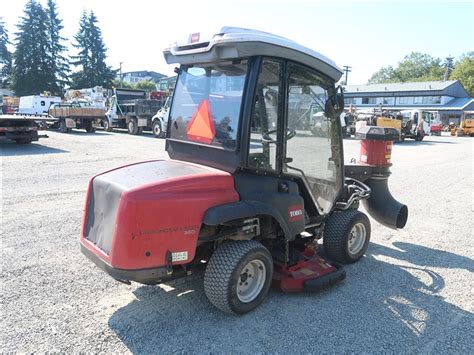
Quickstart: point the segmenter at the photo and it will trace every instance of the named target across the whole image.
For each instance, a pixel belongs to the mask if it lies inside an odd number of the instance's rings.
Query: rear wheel
[[[67,127],[65,120],[61,120],[59,124],[59,129],[61,133],[67,133],[71,130]]]
[[[91,121],[89,124],[88,122],[85,129],[87,133],[93,133],[95,132],[95,128],[92,124]]]
[[[213,305],[225,312],[230,313],[243,314],[252,310],[262,303],[269,289],[271,283],[273,272],[273,265],[272,258],[269,252],[261,243],[254,241],[226,241],[213,254],[206,269],[204,279],[204,290],[207,297]]]
[[[127,129],[129,134],[133,135],[137,135],[139,132],[138,123],[136,119],[130,119],[128,123],[127,124]]]
[[[163,132],[161,123],[157,118],[154,122],[153,120],[152,129],[154,137],[159,138],[163,138],[164,136],[164,132]]]
[[[365,214],[356,210],[347,210],[345,211],[336,211],[329,217],[325,225],[323,242],[324,248],[329,257],[341,263],[353,263],[357,261],[363,256],[367,249],[370,239],[371,228],[369,219]]]

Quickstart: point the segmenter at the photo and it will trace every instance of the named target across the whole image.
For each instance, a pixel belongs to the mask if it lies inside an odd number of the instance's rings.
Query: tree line
[[[390,66],[384,67],[373,74],[369,80],[369,83],[393,83],[402,82],[425,81],[459,80],[472,98],[474,95],[474,52],[469,52],[463,55],[455,61],[451,56],[446,57],[444,61],[439,58],[435,58],[427,54],[413,52],[407,56],[395,66]]]
[[[67,39],[60,35],[63,28],[62,21],[59,17],[55,0],[48,0],[45,8],[36,0],[30,0],[26,3],[23,14],[17,26],[18,31],[14,34],[15,38],[12,43],[2,18],[0,18],[0,87],[10,88],[19,96],[34,94],[48,91],[55,95],[61,95],[67,85],[72,88],[81,88],[97,86],[111,87],[116,76],[116,71],[111,69],[105,62],[107,49],[104,43],[101,30],[98,25],[98,20],[93,11],[83,12],[79,21],[79,28],[74,38],[73,46],[77,51],[76,55],[67,56],[67,47],[63,44]],[[11,53],[7,47],[13,44],[16,49]],[[71,67],[76,68],[73,73]]]

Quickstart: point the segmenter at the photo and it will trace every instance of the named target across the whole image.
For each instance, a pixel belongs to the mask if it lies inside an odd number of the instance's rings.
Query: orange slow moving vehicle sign
[[[202,100],[187,126],[187,135],[188,139],[196,142],[200,142],[210,144],[215,136],[215,132],[214,121],[212,118],[210,103],[208,99],[204,99],[206,100]]]

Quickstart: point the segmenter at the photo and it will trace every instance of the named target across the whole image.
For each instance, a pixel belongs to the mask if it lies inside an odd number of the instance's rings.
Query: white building
[[[438,112],[438,116],[443,123],[453,122],[458,123],[464,111],[470,111],[474,110],[474,99],[470,97],[460,82],[456,80],[452,81],[411,82],[401,83],[372,84],[362,85],[353,85],[344,87],[345,104],[347,108],[351,105],[361,109],[381,108],[385,110],[405,110],[417,108],[418,109]]]

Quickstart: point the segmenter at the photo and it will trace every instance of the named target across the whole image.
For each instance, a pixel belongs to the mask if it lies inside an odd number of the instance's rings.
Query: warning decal
[[[209,100],[205,99],[206,100],[202,100],[187,126],[187,135],[188,139],[192,141],[205,143],[207,144],[211,143],[215,136],[215,130],[214,123],[211,112],[210,104]]]

